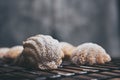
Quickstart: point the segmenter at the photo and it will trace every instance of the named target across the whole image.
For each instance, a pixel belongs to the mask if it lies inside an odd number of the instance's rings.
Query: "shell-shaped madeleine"
[[[91,65],[96,64],[105,64],[103,63],[111,61],[111,58],[110,57],[102,47],[96,44],[92,43],[85,43],[81,45],[80,45],[74,50],[72,54],[71,59],[74,64],[80,65],[87,64]]]
[[[23,42],[23,46],[24,48],[23,52],[20,57],[19,57],[17,61],[19,65],[20,64],[21,64],[25,66],[31,67],[35,67],[43,70],[46,69],[55,69],[61,64],[62,60],[62,54],[63,54],[60,46],[58,40],[54,39],[50,36],[46,35],[37,35],[32,37],[31,37],[27,39],[27,40]]]

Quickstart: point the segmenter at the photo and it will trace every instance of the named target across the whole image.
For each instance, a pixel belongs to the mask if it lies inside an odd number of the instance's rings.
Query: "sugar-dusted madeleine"
[[[62,63],[62,59],[63,53],[62,51],[58,40],[54,39],[50,36],[46,35],[35,35],[37,36],[33,36],[29,38],[25,41],[24,40],[23,45],[24,49],[23,52],[17,59],[15,63],[22,66],[37,68],[44,70],[45,69],[55,69]]]
[[[67,59],[65,58],[70,59],[71,55],[73,51],[76,47],[75,48],[72,44],[65,42],[60,42],[60,45],[64,54],[63,58],[65,59]]]
[[[11,63],[21,54],[23,50],[23,46],[18,45],[16,46],[11,47],[13,48],[9,48],[9,49],[5,55],[4,55],[3,59],[8,63],[10,62]]]
[[[0,59],[1,59],[6,55],[9,50],[10,49],[6,47],[2,47],[1,49],[0,47]]]
[[[73,52],[71,57],[71,61],[75,64],[79,65],[90,64],[88,65],[99,64],[105,64],[103,63],[111,61],[111,58],[102,47],[96,44],[92,43],[85,43],[83,44],[78,46]]]

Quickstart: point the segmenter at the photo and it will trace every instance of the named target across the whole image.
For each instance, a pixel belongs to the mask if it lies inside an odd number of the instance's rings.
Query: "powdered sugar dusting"
[[[40,69],[54,69],[61,64],[62,60],[62,53],[60,45],[58,40],[54,39],[50,36],[46,35],[37,35],[29,38],[25,41],[24,41],[23,45],[25,49],[26,47],[30,47],[29,48],[29,49],[33,49],[34,50],[33,53],[31,51],[30,54],[34,54],[34,56],[36,56],[39,61],[37,61],[37,64]],[[28,52],[29,52],[28,49],[28,48],[27,48],[27,52],[25,50],[24,53],[25,54]],[[33,47],[34,45],[34,49]]]
[[[102,47],[94,43],[85,43],[81,45],[80,45],[73,51],[71,59],[73,63],[78,64],[90,64],[91,65],[96,63],[101,64],[102,64],[111,60],[111,58],[110,57]]]

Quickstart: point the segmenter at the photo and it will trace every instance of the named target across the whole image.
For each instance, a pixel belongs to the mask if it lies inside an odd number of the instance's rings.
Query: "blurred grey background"
[[[105,48],[109,54],[113,57],[120,57],[120,31],[119,25],[120,27],[119,20],[119,10],[120,1],[118,0],[0,0],[0,47],[6,47],[4,46],[10,47],[16,45],[22,44],[22,41],[29,37],[33,35],[40,34],[47,34],[52,36],[60,41],[65,41],[69,42],[74,45],[79,45],[85,42],[93,42],[98,44]]]

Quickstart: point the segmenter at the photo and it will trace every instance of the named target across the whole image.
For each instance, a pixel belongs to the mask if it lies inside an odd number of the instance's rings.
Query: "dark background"
[[[16,45],[21,45],[23,40],[24,40],[28,37],[38,34],[47,34],[52,36],[60,41],[65,41],[69,42],[74,45],[79,45],[85,42],[93,42],[98,44],[105,48],[109,54],[113,57],[120,57],[120,26],[120,22],[119,24],[120,19],[119,14],[120,14],[120,10],[119,6],[120,4],[120,0],[0,0],[0,47],[10,47]]]

